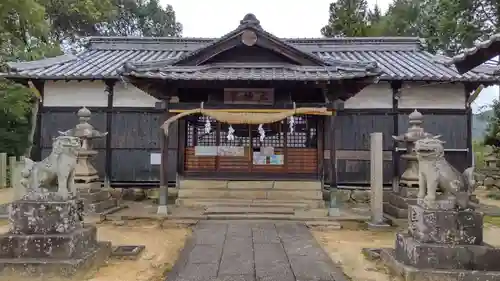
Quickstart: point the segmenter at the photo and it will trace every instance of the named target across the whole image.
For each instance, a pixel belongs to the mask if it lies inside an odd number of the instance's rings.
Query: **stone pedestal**
[[[423,281],[438,280],[442,281],[461,280],[488,281],[493,280],[500,280],[500,250],[483,243],[483,214],[472,210],[457,211],[459,210],[452,210],[428,209],[418,205],[410,205],[408,218],[409,222],[408,232],[396,234],[395,249],[382,249],[380,255],[382,259],[392,271],[402,276],[408,281]]]
[[[81,184],[77,184],[78,188],[78,194],[79,198],[83,201],[84,209],[85,214],[90,215],[103,215],[113,213],[125,207],[118,204],[118,200],[113,197],[110,192],[101,188],[101,182],[91,182],[93,183]]]
[[[387,198],[384,204],[383,208],[385,213],[397,219],[406,219],[408,216],[408,204],[416,204],[417,200],[416,196],[418,192],[418,188],[410,187],[404,185],[399,187],[399,191],[393,192],[386,194]]]
[[[95,182],[99,181],[98,171],[95,169],[90,161],[91,158],[98,154],[98,152],[94,150],[81,150],[78,154],[78,159],[77,164],[75,168],[75,183],[88,183]]]
[[[71,278],[83,273],[92,266],[102,264],[111,252],[111,246],[109,242],[97,242],[96,237],[96,228],[92,226],[83,226],[81,205],[76,199],[64,201],[49,195],[33,197],[29,194],[22,199],[12,203],[9,214],[9,218],[11,226],[8,233],[0,234],[0,276],[7,276],[14,275],[29,278],[42,276],[49,279],[62,277]]]

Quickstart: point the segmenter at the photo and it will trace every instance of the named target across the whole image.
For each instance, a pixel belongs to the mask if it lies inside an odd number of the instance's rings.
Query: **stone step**
[[[321,183],[318,181],[230,181],[212,180],[214,181],[206,180],[183,180],[179,182],[180,189],[200,189],[204,190],[209,189],[240,189],[249,190],[276,189],[281,189],[288,190],[292,189],[303,190],[321,190]]]
[[[388,203],[394,206],[399,208],[404,209],[408,208],[408,204],[416,204],[417,200],[416,198],[409,198],[401,196],[402,195],[391,193],[393,194],[388,194],[387,199],[388,197]]]
[[[206,215],[219,214],[277,214],[292,215],[295,213],[293,208],[259,207],[222,207],[216,206],[214,207],[210,207],[204,212]]]
[[[259,199],[282,200],[322,200],[322,190],[287,190],[283,189],[279,190],[273,189],[262,190],[254,189],[242,189],[238,190],[222,189],[183,189],[179,189],[178,198],[202,198],[225,199]]]
[[[248,199],[218,199],[196,198],[180,198],[176,200],[176,205],[180,206],[193,207],[211,207],[215,206],[226,207],[264,207],[287,208],[299,209],[318,208],[324,208],[325,204],[323,200],[276,200],[258,199],[254,200]]]
[[[408,217],[408,209],[405,209],[397,207],[389,203],[383,203],[383,212],[389,214],[389,215],[398,219],[407,219]]]

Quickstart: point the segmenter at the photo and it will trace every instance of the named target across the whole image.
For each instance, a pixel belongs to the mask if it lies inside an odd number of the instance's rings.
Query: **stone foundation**
[[[78,184],[79,198],[83,200],[84,210],[85,214],[90,215],[94,215],[107,214],[115,212],[123,208],[123,206],[118,205],[118,200],[113,197],[110,192],[102,189],[100,182],[91,182],[93,183],[82,184]]]
[[[405,186],[401,186],[399,192],[391,192],[386,194],[387,199],[384,203],[383,209],[385,213],[397,219],[403,219],[408,217],[408,205],[417,203],[416,195],[419,189],[413,188],[409,188]]]
[[[35,197],[29,194],[22,199],[14,202],[9,212],[10,230],[6,233],[0,235],[0,275],[5,276],[13,275],[28,277],[42,277],[50,281],[50,276],[71,278],[95,265],[101,264],[110,255],[112,245],[108,242],[100,242],[96,241],[97,231],[95,226],[83,225],[83,211],[77,199],[65,200],[52,196],[43,196],[37,193]]]
[[[455,210],[428,209],[420,205],[411,204],[408,209],[409,213],[408,217],[409,225],[407,232],[396,234],[395,249],[381,249],[380,257],[393,272],[404,277],[405,281],[425,281],[438,280],[443,281],[460,280],[483,281],[500,280],[500,250],[483,243],[483,214],[472,210],[465,210],[461,211]]]

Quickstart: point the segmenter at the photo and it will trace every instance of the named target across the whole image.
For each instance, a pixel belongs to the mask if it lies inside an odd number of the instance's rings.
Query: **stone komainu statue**
[[[469,203],[470,196],[474,190],[475,184],[473,174],[473,166],[461,173],[447,162],[444,156],[444,149],[443,145],[444,141],[438,140],[439,136],[423,138],[416,141],[414,149],[417,155],[419,166],[419,187],[418,198],[423,199],[426,204],[431,205],[436,202],[437,191],[441,191],[445,200],[451,199],[455,201],[455,205],[463,209],[471,207]]]
[[[76,195],[76,190],[74,184],[74,170],[76,165],[78,152],[82,146],[79,137],[65,136],[59,136],[53,140],[52,153],[40,162],[34,162],[33,160],[26,158],[24,168],[21,173],[21,184],[29,191],[39,192],[38,188],[44,188],[61,196],[66,199],[72,195]]]

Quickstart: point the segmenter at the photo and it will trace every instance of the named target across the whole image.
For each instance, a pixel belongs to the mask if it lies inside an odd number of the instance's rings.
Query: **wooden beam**
[[[398,137],[399,133],[399,115],[398,111],[400,94],[403,82],[401,81],[395,81],[390,84],[391,88],[392,96],[392,106],[391,110],[393,122],[393,135]],[[392,143],[392,148],[393,148],[391,157],[393,168],[393,181],[396,180],[396,182],[393,183],[398,185],[399,181],[400,171],[400,156],[397,150],[398,143],[394,141]],[[393,186],[394,191],[397,186]],[[391,136],[386,136],[389,137]]]
[[[114,88],[116,81],[114,80],[105,80],[105,86],[106,84],[105,90],[107,93],[106,121],[106,131],[107,133],[106,138],[105,161],[105,169],[106,179],[108,183],[111,182],[112,174],[112,156],[111,152],[112,152],[111,146],[112,138],[112,114],[113,110]]]
[[[31,82],[38,92],[39,96],[38,103],[39,103],[35,128],[35,133],[33,139],[33,149],[30,156],[34,161],[42,161],[42,120],[43,116],[42,112],[44,95],[44,86],[45,84],[43,80],[35,80]]]

